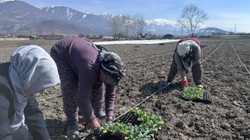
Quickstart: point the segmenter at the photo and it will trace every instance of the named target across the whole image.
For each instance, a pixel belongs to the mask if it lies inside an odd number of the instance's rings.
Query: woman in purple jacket
[[[81,113],[84,117],[86,121],[90,126],[92,130],[96,130],[100,127],[100,123],[96,117],[105,115],[107,121],[112,121],[113,113],[114,109],[115,93],[116,87],[121,79],[125,74],[125,69],[120,57],[116,53],[107,51],[104,47],[94,45],[91,41],[85,38],[74,37],[72,38],[66,38],[58,42],[52,47],[51,52],[51,56],[55,61],[57,65],[61,81],[61,88],[63,100],[63,108],[67,118],[66,133],[67,136],[71,136],[79,133],[78,128],[78,106]],[[103,96],[105,97],[105,112],[106,113],[102,112]]]

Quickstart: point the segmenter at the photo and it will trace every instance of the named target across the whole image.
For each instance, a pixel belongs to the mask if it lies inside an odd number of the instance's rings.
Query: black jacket
[[[43,114],[38,105],[38,103],[33,95],[28,99],[27,105],[24,110],[25,120],[25,124],[27,125],[30,132],[34,140],[50,140],[49,135],[44,119]],[[13,95],[10,94],[12,93],[5,85],[1,84],[0,85],[0,93],[1,95],[4,91],[4,95],[6,95],[7,99],[9,99],[10,106],[9,106],[9,119],[13,110]],[[6,63],[0,63],[0,75],[6,78],[9,82],[9,86],[11,87],[8,71],[10,63],[8,62]],[[4,118],[4,119],[8,119],[8,118]],[[6,120],[6,121],[7,122],[9,120]]]

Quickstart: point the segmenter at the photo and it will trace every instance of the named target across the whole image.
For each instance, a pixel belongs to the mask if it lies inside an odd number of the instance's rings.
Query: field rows
[[[202,139],[208,140],[212,139],[216,140],[225,139],[250,139],[250,83],[250,76],[245,68],[250,69],[250,40],[206,39],[201,41],[206,47],[202,49],[203,53],[202,63],[203,69],[203,77],[202,81],[206,90],[210,91],[213,97],[213,104],[206,104],[189,101],[185,101],[179,98],[181,81],[178,77],[172,86],[163,90],[150,98],[138,107],[144,110],[156,114],[163,117],[165,123],[161,131],[159,131],[156,137],[157,140],[169,140],[181,139],[185,140],[189,139],[196,140]],[[121,81],[117,89],[115,116],[116,117],[127,111],[166,85],[167,77],[176,43],[166,43],[163,45],[156,44],[152,45],[113,45],[107,46],[108,49],[119,54],[123,60],[126,66],[127,74]],[[61,135],[65,124],[65,116],[62,109],[62,101],[60,97],[49,100],[46,100],[48,97],[59,94],[59,87],[47,91],[46,95],[38,95],[38,100],[44,113],[49,131],[53,140],[63,139]],[[21,44],[38,44],[48,51],[55,41],[45,42],[40,41],[34,42],[19,42],[10,46],[4,42],[0,52],[0,61],[8,61],[10,52],[15,48]],[[191,85],[194,85],[191,72],[187,75]],[[89,129],[81,134],[82,137],[90,133]],[[241,59],[242,63],[238,60],[237,55]],[[80,121],[81,127],[84,123]]]

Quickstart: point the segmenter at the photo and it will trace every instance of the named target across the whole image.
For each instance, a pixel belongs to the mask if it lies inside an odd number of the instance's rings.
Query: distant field
[[[47,51],[49,51],[52,45],[56,42],[58,41],[56,40],[18,40],[12,41],[14,40],[9,40],[7,41],[0,41],[0,62],[10,61],[9,60],[9,56],[11,53],[12,52],[17,48],[21,46],[35,44],[33,45],[38,45],[42,47]]]

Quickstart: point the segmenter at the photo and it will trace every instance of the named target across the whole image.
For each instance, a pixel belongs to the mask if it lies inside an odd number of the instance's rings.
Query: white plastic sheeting
[[[164,39],[160,40],[130,40],[114,41],[110,41],[94,42],[94,43],[98,45],[108,45],[123,44],[156,44],[165,43],[176,42],[180,40],[178,39]]]

